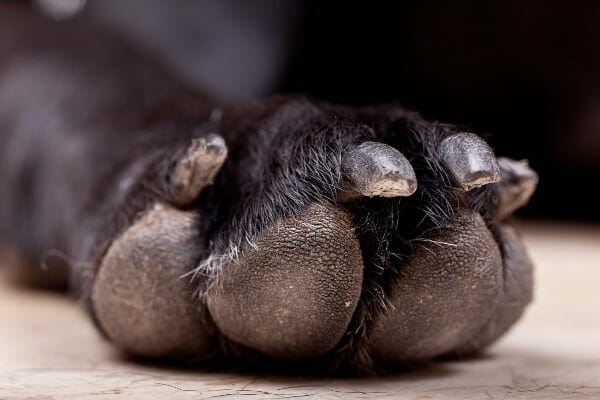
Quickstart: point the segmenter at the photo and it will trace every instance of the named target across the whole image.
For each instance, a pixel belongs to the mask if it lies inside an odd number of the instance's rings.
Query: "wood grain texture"
[[[528,223],[524,235],[537,269],[535,299],[521,323],[483,357],[473,360],[434,363],[430,367],[412,372],[376,378],[334,379],[264,375],[251,372],[237,373],[178,369],[167,366],[138,364],[122,358],[114,349],[100,338],[75,301],[57,295],[14,288],[4,283],[0,283],[0,399],[104,399],[117,398],[140,399],[164,398],[173,399],[290,399],[391,399],[396,398],[503,399],[524,398],[545,399],[600,398],[600,236],[600,227],[543,223]]]

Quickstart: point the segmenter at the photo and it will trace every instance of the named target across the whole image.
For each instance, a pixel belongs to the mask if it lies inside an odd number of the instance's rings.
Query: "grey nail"
[[[459,133],[446,138],[441,143],[439,147],[440,156],[444,164],[454,179],[464,190],[468,191],[474,188],[500,181],[500,173],[498,164],[495,156],[492,150],[487,143],[476,135],[471,133]]]
[[[177,163],[171,176],[171,193],[173,201],[177,206],[189,205],[199,194],[203,188],[212,183],[213,179],[220,169],[227,156],[227,147],[223,138],[215,134],[211,134],[206,137],[196,138],[192,139],[189,145],[186,153]]]
[[[535,190],[539,179],[537,173],[529,167],[527,160],[518,161],[509,158],[501,157],[498,161],[502,178],[500,185],[500,201],[497,218],[502,219],[527,203]]]
[[[388,197],[410,196],[416,191],[417,185],[415,173],[410,163],[403,154],[394,148],[385,144],[376,142],[365,142],[352,149],[345,154],[342,161],[342,165],[349,189],[348,196],[357,195],[371,197],[375,196]]]

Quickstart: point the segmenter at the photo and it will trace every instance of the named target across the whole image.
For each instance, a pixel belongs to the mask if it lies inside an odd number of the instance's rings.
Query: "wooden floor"
[[[600,399],[600,227],[541,223],[529,223],[524,235],[537,266],[537,288],[535,301],[520,324],[505,338],[491,349],[487,356],[476,360],[438,363],[420,371],[378,378],[348,379],[325,379],[187,370],[164,366],[142,365],[125,360],[98,336],[78,305],[66,298],[46,293],[19,290],[0,282],[0,399],[105,399],[110,398],[147,399],[219,399],[223,398],[264,399],[391,399],[395,398],[442,399],[576,399],[583,398]]]

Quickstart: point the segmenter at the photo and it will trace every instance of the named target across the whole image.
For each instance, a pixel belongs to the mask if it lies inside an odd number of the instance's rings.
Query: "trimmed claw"
[[[441,143],[439,147],[440,157],[456,182],[466,191],[485,185],[500,181],[500,173],[498,163],[492,150],[487,143],[476,135],[471,133],[459,133],[446,138]]]
[[[210,135],[206,137],[196,138],[192,139],[186,153],[178,162],[171,176],[171,194],[174,204],[178,206],[183,206],[192,203],[197,197],[203,188],[212,183],[213,179],[221,167],[227,156],[227,147],[222,137],[217,135]]]
[[[498,159],[502,180],[500,184],[500,202],[497,217],[499,220],[503,219],[513,212],[527,203],[534,192],[539,179],[537,173],[530,168],[526,160],[519,161],[503,157]]]
[[[364,142],[345,154],[342,161],[342,166],[349,188],[346,196],[351,197],[364,196],[371,197],[375,196],[386,197],[410,196],[416,191],[417,185],[415,173],[410,163],[403,154],[394,148],[383,143],[371,142]]]

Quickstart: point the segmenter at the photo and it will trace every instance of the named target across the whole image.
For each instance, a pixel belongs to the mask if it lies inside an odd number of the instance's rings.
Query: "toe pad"
[[[353,232],[351,219],[348,213],[339,208],[331,206],[313,205],[298,216],[286,219],[259,236],[254,247],[246,248],[238,261],[224,266],[221,278],[208,291],[208,306],[214,320],[222,332],[233,341],[275,357],[287,359],[308,359],[324,353],[332,348],[338,343],[345,332],[352,316],[361,292],[363,265],[359,244]]]

